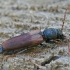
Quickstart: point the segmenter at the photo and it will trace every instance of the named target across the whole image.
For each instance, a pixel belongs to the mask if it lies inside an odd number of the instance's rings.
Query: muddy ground
[[[54,27],[52,28],[57,28],[61,29],[61,27],[64,15],[65,9],[69,4],[70,6],[70,0],[0,0],[0,45],[6,40],[12,38],[12,37],[20,35],[22,32],[26,32],[25,33],[33,30],[38,29],[44,30],[46,27],[49,28]],[[40,45],[33,47],[35,48],[31,48],[28,50],[24,52],[26,53],[19,54],[14,57],[11,57],[7,58],[7,56],[8,56],[10,52],[0,54],[0,70],[70,70],[70,57],[68,55],[68,46],[64,44],[65,45],[61,45],[52,43],[53,44],[47,43],[48,44],[44,43],[45,44],[44,47]],[[70,8],[67,12],[66,20],[65,21],[63,33],[65,34],[68,39],[70,39]],[[44,69],[40,68],[39,68],[33,64],[36,63],[36,64],[44,66]]]

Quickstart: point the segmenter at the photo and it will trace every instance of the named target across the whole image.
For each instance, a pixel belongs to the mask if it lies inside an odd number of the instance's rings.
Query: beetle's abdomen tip
[[[0,46],[0,53],[3,53],[4,50],[2,46]]]

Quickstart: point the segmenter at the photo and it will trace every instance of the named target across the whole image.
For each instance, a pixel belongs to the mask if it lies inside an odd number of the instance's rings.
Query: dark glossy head
[[[60,29],[48,28],[49,29],[45,29],[43,32],[43,37],[46,39],[52,40],[55,39],[63,39],[63,34],[61,30]]]
[[[57,31],[57,39],[63,39],[64,37],[63,32],[62,34],[62,30],[58,29],[56,29]]]

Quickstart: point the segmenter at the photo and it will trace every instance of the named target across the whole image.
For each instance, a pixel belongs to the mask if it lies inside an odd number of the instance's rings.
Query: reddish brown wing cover
[[[13,50],[21,48],[25,48],[31,46],[33,46],[39,44],[43,41],[43,37],[39,34],[40,32],[40,30],[34,30],[36,31],[31,31],[33,32],[23,34],[12,38],[4,42],[2,45],[4,49],[5,50],[10,51],[8,50]]]

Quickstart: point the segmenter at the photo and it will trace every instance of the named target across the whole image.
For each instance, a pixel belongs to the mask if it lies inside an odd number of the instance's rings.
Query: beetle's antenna
[[[63,22],[62,25],[62,29],[60,30],[63,30],[64,23],[66,16],[67,11],[70,7],[70,6],[68,6],[65,11],[64,16]]]
[[[68,6],[65,11],[64,16],[64,17],[62,25],[62,29],[60,30],[63,30],[64,23],[66,16],[67,11],[70,7],[70,6]],[[70,56],[70,46],[69,39],[67,39],[68,51],[68,56]]]

